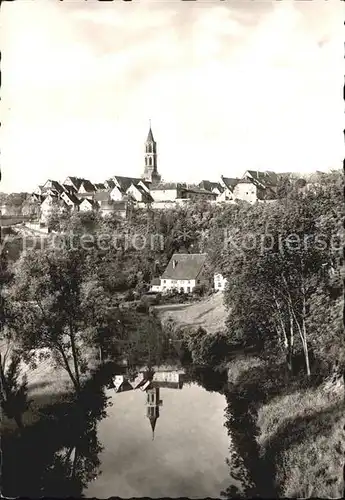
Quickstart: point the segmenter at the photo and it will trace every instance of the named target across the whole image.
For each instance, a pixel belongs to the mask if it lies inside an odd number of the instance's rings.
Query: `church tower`
[[[145,145],[145,166],[144,170],[143,179],[154,184],[160,183],[161,177],[158,173],[157,166],[157,144],[154,139],[151,127],[151,121],[149,131]]]
[[[151,388],[146,391],[147,395],[147,401],[146,403],[147,407],[147,411],[146,415],[150,422],[151,427],[152,431],[152,440],[154,440],[154,434],[157,421],[160,415],[160,407],[164,403],[160,399],[160,393],[159,386],[155,388]]]

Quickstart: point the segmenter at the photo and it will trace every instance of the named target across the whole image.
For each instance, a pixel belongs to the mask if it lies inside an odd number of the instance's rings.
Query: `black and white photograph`
[[[5,498],[149,498],[153,499],[340,498],[345,497],[344,172],[344,3],[339,0],[19,0],[1,4],[0,257],[0,495]]]

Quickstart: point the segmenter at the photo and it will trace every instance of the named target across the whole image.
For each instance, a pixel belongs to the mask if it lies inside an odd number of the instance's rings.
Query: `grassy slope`
[[[224,329],[224,323],[226,316],[226,311],[223,302],[223,294],[218,292],[218,293],[206,298],[202,301],[190,304],[181,304],[161,306],[155,307],[159,318],[163,324],[171,318],[173,322],[181,326],[200,326],[206,329],[210,333],[214,333],[217,331]]]
[[[307,497],[338,498],[342,497],[343,482],[344,442],[344,430],[345,420],[343,398],[344,388],[340,379],[337,383],[322,384],[319,388],[302,390],[282,397],[277,397],[261,408],[258,415],[258,426],[260,430],[258,441],[267,458],[275,464],[276,480],[280,490],[280,495],[284,497]]]

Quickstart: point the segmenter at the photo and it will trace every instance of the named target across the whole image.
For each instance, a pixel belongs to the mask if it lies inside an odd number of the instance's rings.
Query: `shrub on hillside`
[[[188,333],[187,345],[192,357],[193,363],[197,365],[214,367],[219,365],[225,361],[229,352],[229,346],[227,338],[223,332],[218,332],[214,334],[209,334],[202,328],[200,328],[196,331]]]

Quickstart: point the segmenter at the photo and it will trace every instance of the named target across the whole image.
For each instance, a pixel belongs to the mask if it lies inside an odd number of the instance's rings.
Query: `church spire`
[[[151,125],[151,119],[147,139],[145,143],[145,166],[143,176],[142,176],[144,180],[153,184],[156,183],[160,183],[161,177],[158,172],[157,165],[157,144],[153,136]]]
[[[149,130],[147,138],[147,141],[145,142],[155,142],[153,136],[151,125],[151,118],[149,121]]]

